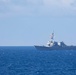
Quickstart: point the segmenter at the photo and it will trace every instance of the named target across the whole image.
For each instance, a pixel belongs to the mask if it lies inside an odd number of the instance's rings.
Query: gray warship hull
[[[58,47],[60,46],[55,47],[57,46],[53,47],[41,46],[36,46],[34,47],[38,50],[76,50],[76,46],[69,46],[61,47],[62,46]]]
[[[35,45],[35,48],[38,50],[76,50],[76,46],[70,45],[71,46],[66,45],[62,40],[62,42],[58,42],[54,41],[54,33],[52,33],[51,38],[51,40],[47,42],[47,46],[39,46]]]

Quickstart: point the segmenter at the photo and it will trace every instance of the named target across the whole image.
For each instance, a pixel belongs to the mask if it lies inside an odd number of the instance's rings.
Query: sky
[[[76,45],[76,0],[0,0],[0,46],[25,46],[42,45],[46,45],[47,41],[50,40],[50,36],[53,31],[54,31],[54,40],[60,42],[60,41],[64,41],[67,45]]]

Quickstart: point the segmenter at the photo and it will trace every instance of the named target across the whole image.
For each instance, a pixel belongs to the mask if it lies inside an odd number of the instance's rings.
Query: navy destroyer
[[[52,33],[51,36],[51,40],[47,42],[47,46],[41,46],[35,45],[35,48],[39,50],[76,50],[76,46],[71,45],[71,46],[66,45],[64,42],[58,42],[54,41],[54,33]]]

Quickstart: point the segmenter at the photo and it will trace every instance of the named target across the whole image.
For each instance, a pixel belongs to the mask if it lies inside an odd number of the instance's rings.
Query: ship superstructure
[[[62,42],[58,42],[54,41],[54,33],[52,33],[51,36],[51,40],[47,42],[47,46],[50,47],[57,46],[61,47],[60,46],[64,47],[62,46],[66,46],[66,44],[64,44],[63,40]]]

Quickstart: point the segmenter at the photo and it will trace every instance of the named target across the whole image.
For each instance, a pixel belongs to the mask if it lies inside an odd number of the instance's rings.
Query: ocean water
[[[0,47],[0,75],[76,75],[76,50],[54,50],[48,51],[36,50],[33,46],[23,47],[13,47],[15,46],[6,47],[2,46],[4,47]]]

